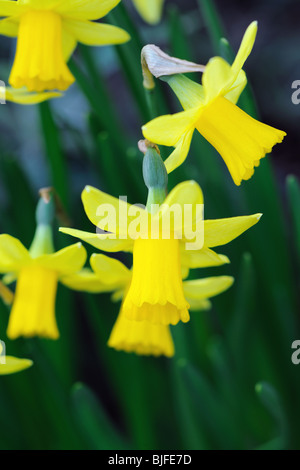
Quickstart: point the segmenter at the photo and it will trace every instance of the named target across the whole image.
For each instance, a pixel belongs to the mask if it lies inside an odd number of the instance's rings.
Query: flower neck
[[[30,247],[29,251],[32,258],[36,258],[46,254],[50,254],[54,252],[52,229],[50,225],[43,225],[41,224],[37,226],[34,238]]]

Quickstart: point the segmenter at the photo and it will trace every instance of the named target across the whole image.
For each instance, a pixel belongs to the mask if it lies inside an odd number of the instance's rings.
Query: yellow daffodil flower
[[[31,360],[27,359],[21,359],[11,356],[3,355],[3,349],[2,342],[0,342],[0,375],[8,375],[16,373],[26,369],[32,366],[33,362]]]
[[[28,251],[19,240],[4,233],[0,238],[0,273],[13,273],[9,281],[17,280],[15,296],[9,320],[7,335],[11,340],[21,336],[30,337],[35,335],[54,339],[59,337],[55,316],[55,304],[57,284],[62,276],[80,270],[84,265],[86,258],[86,252],[80,242],[54,253],[49,253],[50,249],[44,251],[48,254],[38,254],[34,243]]]
[[[88,45],[97,46],[122,43],[129,40],[129,35],[123,29],[93,21],[103,17],[118,4],[120,0],[19,0],[15,1],[9,0],[0,0],[0,17],[6,17],[0,21],[0,34],[12,37],[17,37],[17,49],[13,67],[8,82],[15,88],[26,86],[29,91],[60,90],[66,90],[75,80],[67,66],[67,62],[74,50],[78,42]]]
[[[132,0],[134,5],[138,12],[145,21],[151,24],[157,24],[161,19],[164,0]]]
[[[171,358],[174,354],[174,344],[169,326],[163,325],[159,323],[153,323],[146,321],[139,321],[129,320],[124,312],[123,303],[121,309],[108,341],[108,345],[113,348],[127,352],[133,352],[140,355],[151,355],[158,356],[163,355]],[[95,293],[114,292],[112,299],[117,301],[124,297],[129,290],[132,277],[132,272],[119,261],[100,254],[93,254],[90,260],[92,270],[85,269],[78,273],[64,277],[61,282],[70,288],[82,291]],[[229,276],[220,276],[203,279],[200,279],[183,282],[183,288],[186,298],[190,305],[190,310],[201,310],[210,308],[210,303],[208,299],[223,292],[229,288],[233,282],[233,278]]]
[[[166,325],[189,321],[189,304],[185,297],[182,280],[182,269],[221,265],[229,261],[227,257],[214,252],[211,248],[228,243],[259,221],[261,214],[217,220],[210,220],[204,221],[204,241],[200,248],[191,250],[188,243],[196,239],[198,235],[194,230],[198,223],[199,214],[193,210],[189,211],[190,218],[188,226],[184,216],[171,227],[170,237],[166,239],[160,230],[153,235],[142,233],[134,239],[130,225],[135,223],[139,214],[138,226],[150,221],[151,226],[158,226],[157,221],[172,220],[172,207],[179,207],[184,215],[184,206],[188,204],[193,208],[203,204],[203,197],[201,189],[195,181],[189,181],[177,185],[170,193],[155,215],[151,214],[139,206],[133,206],[122,200],[117,199],[89,186],[85,188],[82,194],[82,200],[88,218],[100,229],[111,233],[91,233],[65,228],[59,229],[63,232],[77,237],[104,251],[133,251],[133,271],[131,284],[124,301],[123,308],[124,313],[128,320],[145,321]],[[115,217],[103,216],[101,208],[113,207]],[[178,239],[179,229],[184,229]]]
[[[0,96],[6,101],[14,102],[18,104],[29,105],[37,104],[50,99],[63,96],[62,94],[57,92],[40,92],[42,93],[28,92],[27,88],[16,89],[9,87],[0,87]]]
[[[241,181],[249,179],[253,175],[255,167],[259,165],[260,161],[272,148],[276,144],[282,141],[286,133],[255,120],[235,105],[247,82],[246,76],[242,68],[253,47],[257,30],[257,22],[252,22],[246,31],[239,50],[231,67],[222,57],[213,57],[207,65],[202,78],[202,86],[181,75],[170,76],[165,78],[179,99],[184,111],[176,114],[158,117],[144,126],[143,131],[145,138],[158,144],[176,147],[165,162],[168,173],[180,166],[187,156],[195,128],[214,146],[223,158],[236,185],[240,185]]]

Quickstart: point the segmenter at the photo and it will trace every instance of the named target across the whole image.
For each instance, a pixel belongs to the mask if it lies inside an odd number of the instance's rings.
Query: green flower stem
[[[114,143],[118,150],[124,153],[124,142],[126,148],[127,140],[113,109],[111,105],[111,100],[105,88],[103,80],[98,72],[95,71],[93,63],[90,56],[90,52],[82,45],[80,49],[83,61],[90,76],[97,74],[98,83],[96,88],[90,83],[89,79],[79,66],[72,58],[68,64],[71,71],[75,77],[78,85],[90,104],[92,108],[98,117],[102,127],[111,135],[114,140]]]
[[[46,155],[50,165],[53,185],[65,207],[68,207],[68,183],[66,161],[61,146],[60,137],[51,109],[49,102],[46,101],[39,104],[40,116],[45,145]]]

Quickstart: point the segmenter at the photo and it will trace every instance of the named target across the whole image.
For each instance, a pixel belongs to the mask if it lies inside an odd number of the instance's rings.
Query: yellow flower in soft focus
[[[182,278],[183,269],[221,265],[229,261],[227,257],[214,252],[211,248],[228,243],[259,221],[261,214],[225,219],[204,221],[204,242],[199,249],[190,250],[190,244],[200,235],[193,230],[198,225],[200,215],[196,208],[203,205],[203,198],[201,189],[198,184],[193,181],[187,181],[176,186],[170,193],[154,216],[139,206],[133,206],[122,200],[117,199],[89,186],[85,188],[82,194],[82,200],[87,216],[99,229],[111,232],[102,234],[85,232],[61,227],[61,231],[77,237],[104,251],[133,251],[133,271],[131,284],[124,301],[123,308],[124,313],[129,320],[144,321],[166,325],[189,321],[189,304],[184,293]],[[163,238],[165,234],[160,231],[155,233],[153,238],[145,233],[133,238],[131,229],[139,213],[139,225],[149,221],[151,226],[157,226],[157,222],[173,218],[173,207],[181,209],[180,213],[184,214],[186,204],[190,208],[188,221],[183,217],[176,221],[177,226],[171,225],[170,238]],[[115,217],[110,218],[107,214],[107,207],[113,207]],[[181,230],[181,238],[176,238]],[[106,216],[101,212],[104,207]]]
[[[29,92],[26,88],[16,89],[9,87],[0,87],[0,96],[3,100],[13,102],[18,104],[29,105],[37,104],[50,99],[60,97],[63,95],[57,92],[39,92],[41,93]]]
[[[26,359],[21,359],[3,354],[3,352],[6,353],[3,350],[2,342],[0,340],[0,375],[8,375],[19,372],[28,368],[32,366],[33,364],[32,360]]]
[[[8,292],[4,293],[3,300],[8,303],[13,300],[7,331],[7,335],[11,340],[21,336],[28,337],[37,336],[55,339],[59,337],[55,314],[55,305],[58,280],[63,276],[74,273],[82,269],[86,260],[86,251],[80,242],[54,253],[52,230],[52,225],[55,215],[55,206],[52,188],[45,188],[40,191],[40,197],[36,210],[36,232],[28,251],[19,240],[7,234],[0,235],[0,273],[5,274],[3,282],[7,284],[17,280],[15,294],[12,300]]]
[[[117,350],[122,350],[126,352],[133,352],[140,355],[148,355],[172,357],[174,354],[174,344],[169,326],[158,323],[153,323],[146,321],[139,321],[129,320],[124,312],[123,303],[121,309],[108,341],[108,345]],[[132,277],[132,272],[119,261],[100,254],[93,254],[90,260],[92,270],[85,269],[80,272],[62,278],[61,282],[71,289],[93,293],[114,292],[112,299],[117,301],[123,298],[129,290]],[[227,290],[233,284],[233,278],[229,276],[214,277],[183,282],[183,289],[191,310],[200,310],[210,308],[209,298]]]
[[[29,91],[60,90],[66,90],[75,80],[67,66],[67,62],[74,50],[78,42],[88,45],[97,46],[122,43],[129,40],[129,35],[123,29],[93,21],[101,18],[117,5],[120,0],[20,0],[15,1],[9,0],[0,0],[0,17],[6,17],[0,21],[0,34],[12,37],[17,37],[17,45],[16,54],[9,82],[15,88],[26,86]]]
[[[8,325],[7,335],[11,340],[21,336],[29,337],[38,336],[57,339],[59,335],[55,315],[55,305],[57,284],[62,276],[78,271],[83,267],[86,259],[86,251],[80,242],[54,253],[50,253],[53,249],[51,242],[41,247],[40,241],[43,235],[45,240],[50,240],[49,233],[42,234],[43,231],[48,232],[49,227],[40,225],[38,235],[28,251],[19,240],[7,234],[0,235],[0,273],[8,273],[9,281],[17,280],[16,290]]]
[[[137,10],[143,19],[147,22],[151,24],[157,24],[161,19],[164,0],[132,0]]]
[[[239,50],[231,67],[222,57],[214,57],[208,63],[202,77],[202,86],[181,75],[169,76],[166,80],[179,99],[185,111],[172,115],[168,115],[159,117],[146,124],[143,128],[145,138],[158,144],[176,147],[165,162],[168,173],[172,171],[184,162],[187,156],[195,128],[214,146],[223,158],[236,185],[240,185],[241,181],[249,179],[253,175],[255,167],[259,165],[260,161],[272,148],[276,144],[282,141],[286,133],[255,120],[235,105],[247,82],[246,76],[242,68],[253,47],[257,30],[257,22],[252,22],[246,31]]]

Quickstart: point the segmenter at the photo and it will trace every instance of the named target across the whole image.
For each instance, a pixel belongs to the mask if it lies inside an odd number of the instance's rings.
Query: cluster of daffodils
[[[164,199],[166,169],[156,150],[149,147],[144,158],[144,178],[149,190],[148,207],[132,206],[92,187],[86,187],[81,195],[87,217],[97,226],[97,233],[84,232],[79,230],[60,228],[62,232],[76,237],[103,251],[112,252],[124,251],[133,253],[133,265],[131,271],[117,260],[112,260],[103,255],[94,255],[91,260],[92,271],[86,271],[64,279],[65,283],[80,290],[87,290],[89,283],[91,292],[113,291],[113,299],[123,299],[120,313],[109,340],[108,344],[116,349],[146,354],[173,356],[174,349],[169,325],[175,325],[180,321],[187,323],[190,319],[189,310],[198,310],[210,308],[209,298],[221,293],[230,287],[233,282],[233,277],[224,276],[192,280],[186,280],[191,269],[222,265],[229,262],[227,256],[214,252],[212,248],[228,243],[258,222],[261,214],[217,220],[202,220],[203,212],[196,209],[203,206],[203,197],[201,189],[195,181],[184,182],[175,187]],[[111,214],[103,216],[101,208],[112,208]],[[202,234],[200,244],[196,243],[198,226]],[[163,229],[165,221],[172,222],[168,226],[168,233]],[[173,208],[179,209],[179,217],[174,218]],[[132,225],[140,227],[137,232],[133,232]],[[196,242],[195,249],[188,249]]]
[[[28,250],[18,239],[6,234],[0,235],[0,273],[4,274],[0,287],[0,295],[11,307],[6,335],[11,341],[21,336],[28,338],[35,336],[56,340],[60,335],[55,312],[56,290],[59,281],[70,289],[96,294],[111,292],[113,302],[121,302],[120,312],[108,339],[108,345],[114,349],[145,355],[173,357],[175,350],[171,331],[179,322],[189,323],[190,312],[211,309],[211,298],[224,292],[232,286],[234,279],[230,276],[218,276],[195,279],[189,277],[194,269],[220,266],[230,262],[228,257],[215,251],[217,247],[225,245],[241,235],[259,221],[261,214],[213,220],[204,220],[204,200],[201,188],[195,181],[184,181],[167,193],[168,174],[182,164],[188,155],[195,128],[214,146],[223,158],[236,185],[252,177],[255,168],[276,143],[281,142],[285,133],[251,118],[236,105],[247,81],[243,66],[253,47],[258,26],[254,21],[247,30],[232,66],[220,57],[213,57],[206,65],[191,70],[203,70],[202,85],[196,83],[181,74],[190,70],[187,62],[172,58],[163,53],[158,60],[148,55],[146,74],[164,78],[175,93],[184,110],[174,115],[161,116],[144,125],[142,130],[146,140],[141,145],[144,154],[143,175],[149,193],[146,206],[128,204],[122,198],[118,199],[87,185],[82,193],[82,201],[87,217],[96,227],[94,233],[68,228],[60,228],[61,232],[73,236],[103,252],[110,253],[128,252],[132,254],[132,265],[130,269],[117,259],[102,253],[93,253],[86,268],[86,249],[79,242],[55,252],[52,237],[52,223],[55,214],[52,194],[48,192],[42,194],[37,207],[37,225],[33,242]],[[11,87],[0,91],[8,100],[23,104],[33,104],[58,96],[75,81],[67,63],[79,42],[95,46],[124,43],[130,39],[128,33],[118,27],[96,22],[119,4],[120,0],[0,0],[0,34],[17,38],[16,55],[9,79]],[[133,0],[134,5],[146,21],[153,24],[159,22],[162,12],[163,0]],[[6,351],[0,342],[0,374],[9,374],[27,368],[33,363],[29,360],[6,356]],[[164,163],[157,145],[175,147]],[[16,282],[14,295],[6,285]]]

